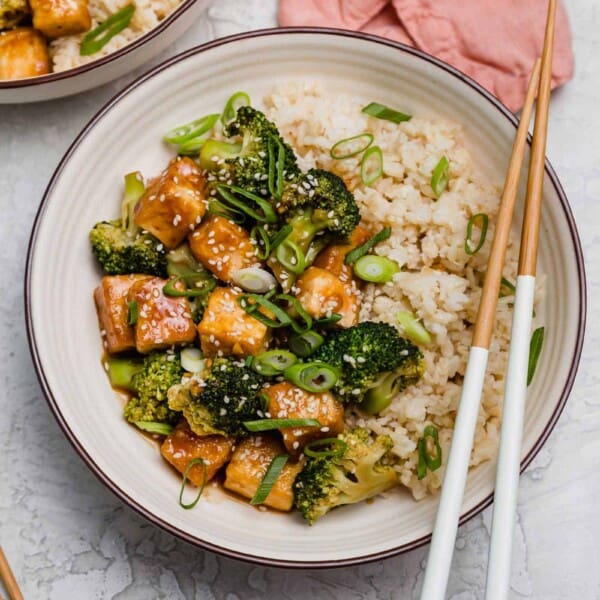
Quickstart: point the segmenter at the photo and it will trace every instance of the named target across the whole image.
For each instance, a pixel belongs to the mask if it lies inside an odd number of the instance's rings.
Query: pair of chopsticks
[[[556,10],[556,0],[549,0],[549,5],[543,54],[533,67],[526,98],[509,165],[471,347],[448,461],[420,600],[443,600],[448,580],[485,374],[506,253],[533,106],[537,95],[536,115],[529,168],[525,213],[522,231],[508,367],[506,381],[500,446],[495,489],[495,499],[485,600],[503,600],[507,598],[510,578],[510,564],[517,497],[531,327],[534,304],[536,271],[551,83]]]
[[[13,574],[7,559],[1,547],[0,548],[0,579],[4,584],[10,600],[24,600],[16,580]],[[3,598],[0,594],[0,600]]]

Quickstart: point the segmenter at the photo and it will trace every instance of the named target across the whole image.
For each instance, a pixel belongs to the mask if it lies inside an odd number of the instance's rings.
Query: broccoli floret
[[[270,152],[276,161],[281,147],[284,161],[283,172],[284,182],[291,182],[298,178],[300,172],[293,149],[282,138],[275,124],[267,119],[261,111],[249,106],[242,106],[237,111],[236,119],[225,127],[224,132],[227,137],[242,136],[242,143],[236,145],[210,140],[203,146],[200,156],[200,163],[203,168],[214,171],[219,181],[233,184],[264,197],[269,197],[267,178],[269,171]]]
[[[192,430],[199,435],[221,434],[226,436],[247,435],[243,422],[260,418],[262,405],[258,394],[264,379],[248,367],[242,362],[224,358],[219,358],[214,360],[202,375],[200,381],[193,379],[188,383],[173,387],[169,393],[169,407],[174,410],[182,411]]]
[[[130,389],[136,394],[129,401],[124,409],[124,416],[129,422],[146,421],[173,423],[178,419],[177,413],[168,407],[167,391],[174,385],[180,383],[183,372],[179,354],[165,351],[159,351],[147,355],[139,362],[135,359],[130,360],[132,366],[128,371],[129,382],[121,381],[119,386]],[[120,359],[122,364],[124,359]]]
[[[374,439],[366,429],[357,428],[337,436],[346,444],[342,456],[309,458],[305,466],[296,479],[294,485],[295,506],[311,526],[318,519],[334,508],[343,505],[357,503],[382,493],[398,484],[398,478],[393,467],[384,465],[382,461],[393,446],[392,439],[386,435],[378,435]]]
[[[310,357],[314,360],[325,362],[340,369],[341,375],[335,387],[336,392],[347,402],[364,402],[364,407],[370,412],[378,412],[390,403],[394,395],[420,378],[423,372],[423,356],[417,346],[401,336],[393,326],[379,322],[364,322],[349,328],[330,331],[323,345]]]

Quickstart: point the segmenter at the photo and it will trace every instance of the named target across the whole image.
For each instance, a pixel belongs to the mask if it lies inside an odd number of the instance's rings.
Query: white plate
[[[51,407],[65,433],[87,464],[119,497],[159,526],[197,545],[250,561],[289,566],[337,566],[390,556],[428,542],[438,501],[435,497],[416,503],[407,492],[396,491],[368,506],[362,505],[337,510],[310,528],[296,515],[263,513],[212,488],[194,511],[181,510],[177,501],[181,478],[165,465],[155,447],[136,434],[122,418],[121,408],[100,365],[101,344],[91,295],[101,276],[89,249],[88,232],[95,222],[118,213],[123,173],[138,169],[149,175],[160,171],[171,154],[160,142],[163,132],[202,114],[218,111],[232,91],[243,89],[257,100],[279,82],[301,78],[320,79],[331,89],[356,93],[421,115],[444,116],[462,123],[482,167],[496,180],[502,181],[515,131],[514,117],[471,80],[444,64],[414,50],[383,40],[346,32],[319,30],[270,30],[223,39],[189,51],[150,71],[110,102],[80,134],[60,164],[46,192],[32,235],[26,277],[27,323],[35,365]],[[585,315],[585,284],[581,249],[569,207],[553,170],[547,165],[540,265],[547,276],[547,298],[544,310],[548,336],[528,403],[524,435],[523,468],[531,461],[551,431],[571,389],[581,349]],[[493,465],[489,462],[470,472],[463,508],[463,522],[490,504],[493,485]]]

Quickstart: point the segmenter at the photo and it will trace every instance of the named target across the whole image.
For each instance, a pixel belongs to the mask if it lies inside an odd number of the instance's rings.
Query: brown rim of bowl
[[[234,35],[212,41],[181,53],[165,61],[138,78],[104,105],[89,122],[75,139],[59,163],[46,189],[35,219],[29,243],[26,266],[24,296],[27,334],[35,370],[46,399],[56,420],[74,449],[100,481],[104,483],[116,496],[137,512],[162,529],[197,547],[215,552],[227,557],[268,566],[303,569],[330,568],[356,565],[392,557],[423,546],[431,540],[431,533],[409,543],[376,553],[338,560],[300,561],[274,559],[251,555],[229,549],[200,539],[174,526],[153,514],[134,500],[105,475],[77,439],[63,417],[46,379],[41,363],[32,322],[31,307],[31,272],[37,234],[50,193],[69,158],[89,132],[107,111],[133,90],[158,73],[186,58],[212,48],[242,40],[258,37],[294,34],[333,35],[358,39],[387,46],[412,55],[444,70],[474,89],[497,109],[516,129],[518,121],[510,111],[480,85],[453,67],[419,50],[376,36],[356,32],[327,28],[305,27],[258,30]],[[559,198],[568,225],[576,255],[579,296],[579,327],[569,374],[550,419],[536,443],[521,463],[521,474],[537,454],[551,433],[565,405],[574,382],[581,355],[586,321],[586,282],[582,249],[574,219],[564,191],[550,163],[546,161],[545,169]],[[492,503],[494,497],[493,492],[459,518],[461,526]]]
[[[67,70],[40,76],[21,79],[0,81],[0,90],[22,88],[30,86],[35,86],[58,81],[79,75],[106,64],[110,63],[136,50],[147,42],[153,39],[159,35],[188,10],[197,0],[183,0],[183,2],[157,25],[149,31],[134,40],[130,43],[114,52],[83,65]]]

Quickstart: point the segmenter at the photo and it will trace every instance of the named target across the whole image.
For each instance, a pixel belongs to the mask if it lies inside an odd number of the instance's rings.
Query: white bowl
[[[104,84],[134,70],[145,62],[156,56],[177,39],[188,29],[209,4],[209,0],[185,0],[154,28],[119,50],[79,67],[64,71],[36,77],[17,80],[0,80],[0,104],[27,103],[53,99],[76,94]]]
[[[95,222],[118,212],[122,174],[138,169],[147,174],[159,172],[171,155],[161,143],[161,135],[173,126],[201,114],[218,111],[231,91],[244,89],[256,100],[280,81],[304,77],[325,81],[330,88],[357,93],[366,98],[404,107],[413,114],[446,116],[463,124],[470,143],[483,168],[496,180],[502,180],[515,131],[515,118],[477,84],[450,67],[415,50],[382,39],[333,30],[304,29],[255,32],[216,41],[184,53],[151,70],[108,103],[77,138],[61,162],[48,187],[32,232],[26,278],[27,324],[35,366],[50,405],[66,436],[91,469],[117,496],[159,526],[196,545],[249,561],[284,566],[314,567],[348,565],[391,556],[428,542],[438,502],[436,496],[417,503],[400,490],[369,504],[338,509],[310,528],[296,515],[258,512],[246,503],[233,501],[218,489],[212,489],[194,511],[181,510],[177,501],[181,478],[165,465],[156,449],[127,425],[100,363],[101,345],[91,293],[101,276],[89,249],[88,232]],[[585,316],[585,282],[581,249],[569,206],[551,166],[546,168],[540,268],[547,274],[547,297],[544,310],[548,336],[527,405],[522,468],[526,467],[546,440],[564,405],[572,385],[581,350]],[[481,511],[492,499],[494,466],[489,462],[470,472],[463,507],[463,521]]]

